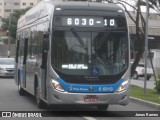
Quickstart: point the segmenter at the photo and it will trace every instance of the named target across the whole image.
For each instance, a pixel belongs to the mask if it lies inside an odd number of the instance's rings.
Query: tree
[[[10,33],[10,35],[12,39],[11,38],[12,41],[10,42],[14,42],[14,41],[16,38],[17,25],[18,19],[19,19],[21,15],[25,14],[30,8],[29,6],[28,8],[20,10],[18,10],[12,11],[14,12],[10,14],[10,17],[6,18],[2,18],[2,23],[3,21],[2,27],[2,31],[8,31],[6,32]]]

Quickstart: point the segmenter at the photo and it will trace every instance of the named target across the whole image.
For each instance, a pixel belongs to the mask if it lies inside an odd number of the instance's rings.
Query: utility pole
[[[11,0],[10,0],[9,4],[10,4],[11,11],[9,17],[9,32],[8,45],[8,51],[7,54],[9,58],[11,55],[11,19],[12,11],[13,3],[12,5],[13,1]]]
[[[11,46],[10,42],[11,44],[11,32],[10,34],[11,26],[11,13],[9,16],[9,26],[8,37],[9,35],[8,40],[8,51],[7,54],[9,59],[11,52],[10,54],[11,49],[10,51]]]
[[[144,84],[144,95],[146,95],[146,91],[147,81],[147,63],[148,49],[148,25],[149,11],[149,0],[146,0],[146,20],[145,33],[145,71]]]

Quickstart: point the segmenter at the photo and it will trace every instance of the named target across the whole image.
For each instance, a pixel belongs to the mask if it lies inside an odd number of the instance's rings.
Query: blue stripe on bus
[[[65,82],[60,78],[57,79],[57,80],[63,88],[65,91],[75,93],[112,93],[116,92],[116,91],[121,84],[122,84],[123,80],[121,78],[117,83],[113,84],[96,84],[98,85],[92,84],[70,84]]]

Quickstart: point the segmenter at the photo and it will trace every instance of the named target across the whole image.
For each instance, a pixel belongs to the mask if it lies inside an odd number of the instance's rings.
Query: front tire
[[[24,96],[26,92],[21,86],[21,84],[19,80],[18,82],[18,91],[20,96]]]
[[[41,100],[40,97],[39,87],[37,85],[36,90],[35,98],[36,96],[36,101],[38,108],[42,109],[46,108],[46,103],[45,105],[44,101]]]

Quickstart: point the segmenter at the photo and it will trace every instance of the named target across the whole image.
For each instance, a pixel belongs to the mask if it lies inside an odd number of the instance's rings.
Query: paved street
[[[115,116],[115,118],[107,118],[107,119],[111,119],[113,120],[118,118],[119,119],[123,119],[130,120],[134,119],[136,118],[131,118],[123,117],[116,117],[120,115],[120,111],[131,111],[130,113],[132,113],[134,111],[140,112],[141,111],[145,113],[144,111],[157,111],[157,110],[140,104],[134,103],[131,100],[129,104],[130,105],[125,106],[115,105],[110,105],[107,112],[97,112],[94,107],[81,107],[77,106],[71,107],[73,106],[68,106],[68,108],[58,108],[64,112],[55,112],[51,110],[53,109],[38,109],[36,105],[34,97],[30,95],[24,96],[19,96],[17,89],[17,87],[15,84],[13,79],[11,77],[10,79],[4,78],[0,78],[0,111],[24,111],[45,111],[48,113],[46,114],[53,117],[51,117],[44,118],[48,120],[52,119],[53,120],[75,120],[73,119],[80,120],[105,120],[107,115]],[[157,118],[152,117],[147,117],[149,118],[145,118],[145,120],[154,120],[159,118],[155,117]],[[141,120],[142,118],[137,116],[136,119]],[[38,120],[45,119],[43,118],[38,118]],[[11,119],[7,118],[7,120],[12,120],[13,118]],[[15,120],[18,120],[16,117]],[[124,115],[125,112],[123,112]],[[125,113],[128,114],[127,112]]]

